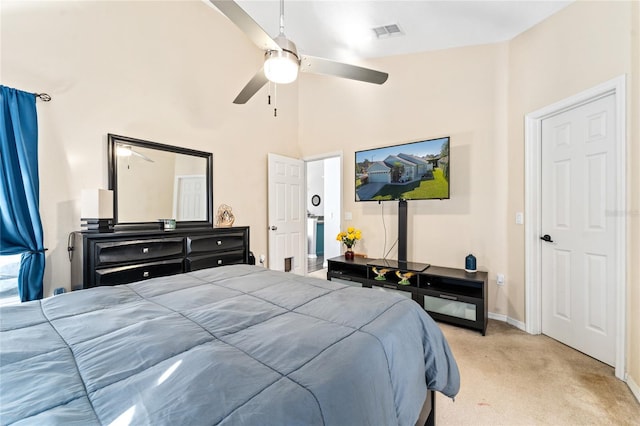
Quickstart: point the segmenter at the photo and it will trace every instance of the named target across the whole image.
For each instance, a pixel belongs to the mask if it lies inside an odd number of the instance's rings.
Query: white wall
[[[319,160],[313,161],[306,162],[307,182],[307,212],[313,215],[320,216],[324,215],[324,164],[323,160]],[[314,195],[319,195],[321,199],[319,206],[313,206],[311,200]]]
[[[408,257],[414,261],[453,267],[464,267],[464,258],[470,251],[476,255],[479,268],[490,271],[491,275],[507,271],[506,211],[498,207],[506,204],[506,149],[508,142],[506,134],[506,90],[507,44],[497,44],[378,59],[363,64],[389,72],[389,80],[382,86],[310,75],[300,82],[300,145],[304,155],[310,156],[324,152],[343,150],[343,211],[352,213],[352,221],[343,220],[342,227],[353,226],[362,230],[363,237],[356,250],[371,257],[382,257],[389,248],[397,237],[397,203],[367,203],[354,201],[354,151],[419,140],[451,136],[451,200],[418,201],[409,203]],[[506,297],[493,294],[490,302],[493,312],[508,313]],[[397,257],[395,248],[388,257]]]

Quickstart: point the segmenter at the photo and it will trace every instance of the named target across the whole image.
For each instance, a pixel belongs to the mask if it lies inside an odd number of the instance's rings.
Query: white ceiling
[[[339,60],[380,57],[473,45],[492,43],[509,40],[562,9],[574,1],[556,0],[551,1],[529,0],[494,1],[478,0],[439,0],[390,1],[386,0],[347,0],[339,1],[317,0],[284,0],[285,35],[295,42],[300,53]],[[280,0],[237,0],[238,4],[271,36],[275,37],[279,31]],[[372,28],[389,24],[398,24],[404,35],[377,39]]]

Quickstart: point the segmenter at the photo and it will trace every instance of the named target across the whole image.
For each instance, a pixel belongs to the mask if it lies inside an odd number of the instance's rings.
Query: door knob
[[[553,242],[553,241],[550,235],[546,234],[544,236],[540,237],[540,239],[546,242]]]
[[[270,229],[274,231],[277,230],[277,226],[273,225],[275,226],[271,226]]]

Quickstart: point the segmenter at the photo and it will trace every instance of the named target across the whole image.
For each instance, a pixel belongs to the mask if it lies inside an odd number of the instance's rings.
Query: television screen
[[[426,140],[355,152],[355,201],[418,200],[441,199],[449,199],[450,195],[449,177],[450,173],[449,137]]]

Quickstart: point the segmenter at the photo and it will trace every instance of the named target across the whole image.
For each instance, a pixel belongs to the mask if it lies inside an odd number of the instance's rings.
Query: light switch
[[[521,225],[524,223],[524,217],[523,212],[516,212],[515,219],[515,223]]]
[[[352,212],[345,212],[345,220],[352,220]]]

